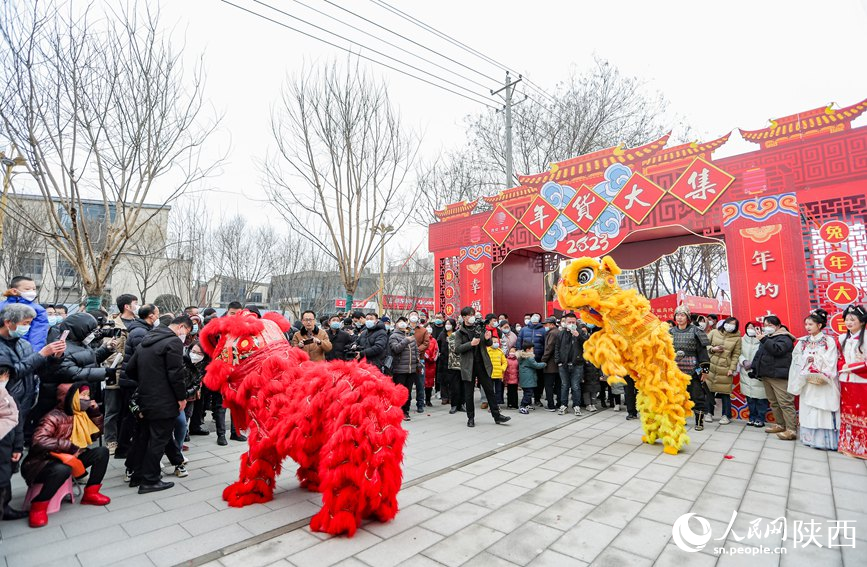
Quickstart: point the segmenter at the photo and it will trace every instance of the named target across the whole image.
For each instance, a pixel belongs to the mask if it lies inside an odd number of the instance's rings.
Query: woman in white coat
[[[788,392],[794,395],[800,395],[799,419],[801,440],[805,445],[819,449],[836,451],[838,447],[839,429],[840,389],[837,372],[838,350],[835,338],[823,332],[827,323],[828,313],[818,308],[805,318],[805,328],[808,334],[800,338],[794,348],[788,383]]]
[[[752,322],[748,322],[745,326],[745,331],[742,341],[741,352],[739,358],[740,390],[745,397],[749,407],[749,421],[747,425],[761,428],[765,426],[765,419],[769,406],[764,386],[761,381],[750,376],[752,361],[759,347],[760,343],[756,336],[756,325]]]

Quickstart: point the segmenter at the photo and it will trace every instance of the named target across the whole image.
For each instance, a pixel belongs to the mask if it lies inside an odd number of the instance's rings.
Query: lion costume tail
[[[407,433],[402,426],[403,414],[401,408],[407,396],[406,390],[397,386],[370,365],[335,361],[327,365],[309,363],[300,365],[304,377],[297,386],[306,390],[306,408],[298,408],[309,422],[307,426],[298,428],[288,435],[278,435],[278,452],[287,451],[299,464],[298,477],[303,487],[323,493],[323,508],[311,520],[310,529],[328,533],[353,535],[364,517],[373,516],[382,521],[392,520],[398,511],[397,496],[402,480],[401,462]],[[330,432],[321,426],[326,423],[335,424]]]

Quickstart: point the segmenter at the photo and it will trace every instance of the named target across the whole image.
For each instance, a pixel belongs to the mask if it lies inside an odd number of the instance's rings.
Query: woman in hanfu
[[[867,365],[865,355],[864,335],[867,322],[867,312],[862,305],[847,307],[843,314],[847,332],[840,339],[844,362],[840,373],[841,395],[841,406],[839,452],[851,456],[867,460]]]
[[[800,338],[794,348],[788,383],[788,392],[794,395],[800,395],[799,421],[800,427],[800,439],[805,445],[819,449],[836,451],[838,447],[838,435],[840,400],[840,387],[837,375],[838,347],[835,337],[822,332],[827,324],[828,313],[818,308],[804,319],[807,336]]]

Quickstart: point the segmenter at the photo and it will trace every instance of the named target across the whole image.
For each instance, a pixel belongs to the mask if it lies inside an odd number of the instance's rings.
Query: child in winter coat
[[[516,353],[516,348],[511,347],[507,359],[507,367],[504,373],[504,382],[507,392],[507,408],[514,409],[518,409],[518,401],[519,365]]]
[[[492,373],[491,377],[493,382],[494,390],[497,400],[498,405],[504,404],[503,398],[504,388],[503,381],[504,373],[508,366],[507,360],[500,347],[498,339],[494,338],[492,342],[492,346],[486,348],[492,364]]]
[[[536,362],[532,342],[528,341],[523,344],[523,349],[517,355],[519,363],[519,383],[523,391],[523,395],[519,411],[523,414],[528,414],[531,406],[534,391],[537,386],[537,370],[545,369],[546,363],[542,362]]]

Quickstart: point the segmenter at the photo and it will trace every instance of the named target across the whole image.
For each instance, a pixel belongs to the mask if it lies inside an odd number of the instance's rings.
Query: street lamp
[[[20,155],[13,159],[8,157],[2,152],[0,152],[0,164],[4,169],[4,174],[2,196],[0,199],[0,247],[3,243],[3,229],[5,222],[8,190],[11,185],[12,170],[15,166],[24,165],[27,161]]]
[[[384,304],[384,244],[387,233],[388,234],[395,231],[394,226],[381,223],[380,224],[371,226],[371,231],[376,235],[380,235],[381,239],[380,252],[380,274],[379,297],[379,301],[380,317],[385,313]]]

